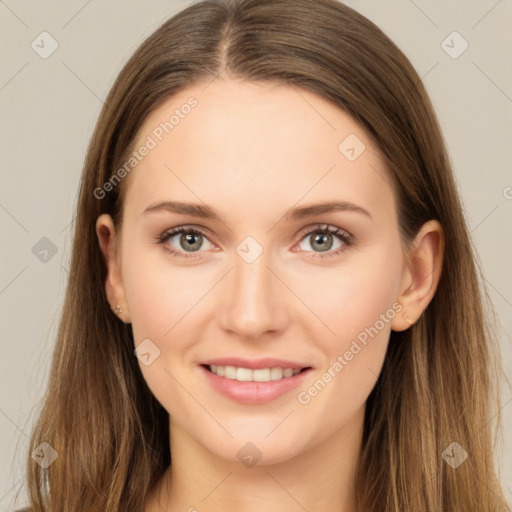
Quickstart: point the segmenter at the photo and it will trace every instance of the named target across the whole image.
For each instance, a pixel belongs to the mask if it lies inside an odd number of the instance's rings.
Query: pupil
[[[182,235],[182,242],[186,242],[186,244],[190,244],[193,246],[194,244],[194,238],[197,238],[199,241],[199,236],[195,234],[191,233],[187,233]],[[192,247],[191,248],[192,250],[199,249],[201,245],[201,241],[197,242],[196,240],[196,247]]]
[[[317,242],[321,243],[319,247],[320,251],[326,251],[330,249],[332,245],[332,237],[330,234],[324,233],[320,233],[322,234],[317,234],[314,238],[314,243],[313,245],[317,243]],[[325,242],[325,237],[328,237],[328,239],[331,243],[330,244]]]

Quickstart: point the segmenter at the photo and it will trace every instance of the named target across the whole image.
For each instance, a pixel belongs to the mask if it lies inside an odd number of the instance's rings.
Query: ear
[[[104,257],[107,268],[107,275],[105,283],[105,288],[107,299],[113,311],[120,319],[126,323],[130,323],[130,316],[125,296],[124,285],[122,279],[120,254],[118,249],[114,223],[110,215],[106,214],[101,214],[96,221],[96,231],[98,238],[100,247]],[[118,310],[114,309],[119,305]]]
[[[394,317],[391,324],[392,330],[399,331],[406,330],[419,318],[434,296],[441,275],[445,241],[443,228],[437,220],[430,220],[424,224],[413,241],[403,274],[399,294],[397,300],[403,307],[403,313]]]

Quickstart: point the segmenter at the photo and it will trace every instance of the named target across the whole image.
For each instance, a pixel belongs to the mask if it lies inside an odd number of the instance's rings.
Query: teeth
[[[282,368],[278,367],[277,367],[269,370],[269,379],[272,380],[278,380],[284,377],[284,371]]]
[[[224,377],[230,379],[236,379],[236,367],[232,366],[225,366],[224,369]]]
[[[293,375],[293,369],[289,368],[283,370],[283,378],[288,377],[294,376]]]
[[[235,371],[235,376],[234,378],[239,381],[252,381],[253,379],[253,373],[254,372],[249,369],[243,368],[236,368]],[[228,377],[229,379],[229,374]]]
[[[230,366],[210,365],[211,372],[223,377],[244,382],[252,381],[259,382],[268,382],[274,380],[278,380],[298,374],[302,370],[289,368],[284,369],[278,367],[252,370],[247,368]]]

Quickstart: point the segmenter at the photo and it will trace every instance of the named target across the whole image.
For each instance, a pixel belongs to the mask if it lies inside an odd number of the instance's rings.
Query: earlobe
[[[404,312],[393,320],[392,329],[396,331],[403,331],[413,325],[422,314],[434,296],[441,276],[444,251],[444,232],[440,223],[435,220],[430,220],[423,225],[413,243],[404,271],[400,291],[396,301],[401,303]]]
[[[124,286],[122,278],[120,258],[116,246],[116,230],[111,216],[107,214],[102,214],[97,218],[96,225],[96,231],[100,248],[102,252],[107,270],[107,274],[105,282],[105,290],[108,301],[112,310],[119,318],[125,322],[130,322],[130,317],[126,301]]]

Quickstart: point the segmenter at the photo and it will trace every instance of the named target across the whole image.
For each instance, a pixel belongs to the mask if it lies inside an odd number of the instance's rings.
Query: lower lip
[[[250,404],[254,405],[266,403],[283,395],[298,387],[312,370],[311,368],[303,371],[291,377],[283,378],[278,380],[266,382],[256,382],[252,381],[246,382],[225,378],[211,372],[203,366],[199,366],[200,370],[206,377],[215,390],[232,399],[244,404]]]

